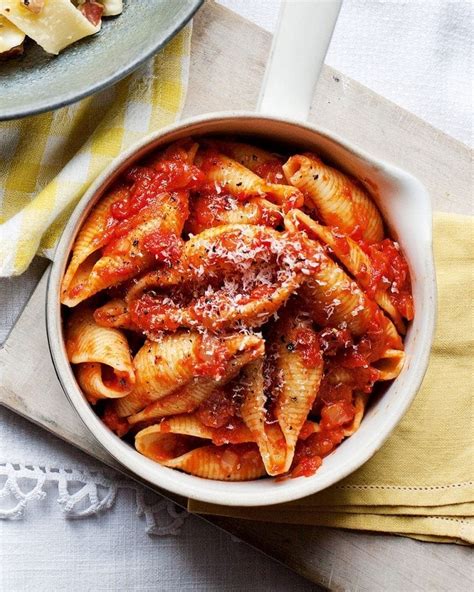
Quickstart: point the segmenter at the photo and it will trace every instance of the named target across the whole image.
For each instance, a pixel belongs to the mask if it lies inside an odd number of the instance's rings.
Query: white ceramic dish
[[[66,394],[84,422],[100,443],[125,467],[142,478],[157,486],[187,497],[218,504],[248,506],[267,505],[295,500],[328,487],[357,469],[377,451],[403,416],[417,393],[426,370],[434,331],[436,303],[435,273],[432,252],[432,218],[430,198],[421,183],[409,174],[362,152],[326,131],[290,118],[280,118],[254,113],[231,112],[212,114],[188,120],[154,133],[117,158],[100,176],[85,194],[70,220],[59,243],[49,279],[47,302],[47,325],[50,348],[57,373]],[[405,338],[406,362],[400,375],[369,409],[359,430],[325,459],[322,466],[313,476],[286,480],[278,482],[270,478],[247,482],[226,482],[207,480],[164,467],[143,456],[109,430],[96,415],[77,385],[65,351],[62,329],[60,298],[60,284],[76,234],[92,207],[119,174],[132,164],[157,147],[189,135],[197,136],[212,133],[227,133],[258,137],[315,152],[365,183],[375,199],[392,233],[400,242],[410,267],[416,315]],[[296,107],[299,115],[309,109],[313,86],[307,85],[305,92],[298,95],[300,100],[287,103]],[[284,30],[276,45],[265,88],[270,89],[275,82],[271,71],[285,38]],[[304,5],[315,6],[310,3],[300,3],[298,10],[289,5],[280,33]],[[270,112],[279,108],[264,91],[261,103]],[[333,26],[326,29],[325,47],[327,46]],[[333,6],[333,21],[338,13]],[[327,2],[322,10],[327,11]]]

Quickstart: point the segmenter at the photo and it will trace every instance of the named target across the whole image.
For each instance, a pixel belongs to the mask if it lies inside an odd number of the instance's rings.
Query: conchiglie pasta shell
[[[94,318],[97,324],[104,327],[112,327],[120,329],[136,330],[138,329],[131,320],[127,304],[123,299],[116,298],[109,301],[104,305],[95,310],[94,314]]]
[[[187,213],[187,198],[180,201],[174,197],[163,195],[161,199],[142,209],[136,217],[134,225],[129,232],[115,241],[113,252],[100,257],[94,264],[87,277],[83,278],[72,288],[63,286],[62,303],[71,307],[102,290],[127,280],[150,267],[155,260],[153,255],[145,249],[144,239],[157,231],[168,232],[179,236],[182,231]]]
[[[212,429],[204,425],[195,415],[189,414],[183,414],[163,419],[159,424],[158,424],[161,432],[166,433],[172,433],[196,437],[211,440],[213,433]]]
[[[113,203],[127,197],[129,190],[126,188],[121,188],[113,190],[95,206],[82,226],[77,237],[72,251],[72,255],[64,276],[61,289],[62,299],[67,298],[70,293],[74,288],[87,279],[94,265],[101,256],[95,252],[103,246],[103,239],[107,220],[110,214],[110,208]],[[95,253],[96,257],[90,257]]]
[[[253,253],[252,244],[259,239],[273,240],[278,241],[281,237],[280,233],[272,229],[257,225],[243,224],[229,224],[210,228],[192,237],[185,244],[183,255],[184,266],[187,273],[195,272],[196,279],[200,279],[204,275],[219,275],[230,272],[235,272],[237,265],[252,264],[252,257],[247,257],[242,251]],[[229,256],[229,247],[222,247],[223,243],[231,245],[231,252],[236,251],[239,256],[236,263],[236,258]],[[262,252],[257,252],[256,256],[262,257]]]
[[[322,326],[338,326],[345,322],[350,331],[357,336],[361,335],[367,331],[374,316],[376,309],[375,303],[369,300],[364,293],[352,279],[335,263],[328,257],[324,257],[323,262],[319,268],[302,286],[299,292],[315,322]]]
[[[138,432],[135,438],[135,446],[140,453],[168,467],[182,470],[193,475],[209,479],[235,481],[255,479],[264,475],[265,471],[257,446],[249,444],[216,446],[212,445],[200,445],[200,441],[204,444],[206,440],[186,440],[187,436],[182,436],[171,433],[162,433],[159,425],[146,428]],[[176,457],[167,458],[169,452],[187,447],[194,448]]]
[[[243,388],[243,402],[240,410],[243,421],[251,431],[260,447],[259,439],[265,438],[265,432],[266,408],[265,410],[266,397],[264,391],[263,360],[258,360],[247,365],[242,371],[240,379],[240,383]]]
[[[168,284],[200,282],[205,285],[211,278],[222,278],[229,272],[237,277],[246,273],[258,272],[260,263],[273,266],[275,270],[284,271],[269,287],[269,293],[242,303],[237,300],[226,299],[225,291],[218,290],[204,299],[198,299],[178,309],[171,303],[168,308],[161,306],[161,314],[153,316],[153,330],[166,330],[170,318],[180,327],[192,328],[200,324],[210,331],[220,331],[234,327],[243,321],[248,326],[260,326],[273,314],[277,311],[299,286],[305,277],[302,272],[293,270],[292,265],[277,262],[279,253],[284,253],[289,239],[271,228],[254,225],[241,225],[235,224],[208,229],[190,239],[185,245],[180,269],[170,273],[165,277],[163,272],[152,272],[144,276],[130,291],[126,298],[129,304],[140,297],[147,290]],[[275,252],[262,248],[262,241],[269,241]],[[229,256],[229,249],[221,247],[223,242],[231,245],[230,253],[237,253],[237,256]]]
[[[123,397],[131,391],[135,382],[135,376],[129,347],[126,337],[117,329],[101,327],[95,323],[92,309],[86,306],[76,309],[66,323],[65,341],[68,358],[72,364],[80,364],[82,368],[78,369],[78,378],[87,395],[92,399],[111,397]],[[113,387],[104,385],[102,375],[103,367],[109,367],[115,378]],[[94,363],[91,367],[83,365]]]
[[[112,388],[105,383],[103,377],[103,371],[104,365],[96,362],[78,364],[75,369],[75,373],[77,381],[87,399],[91,404],[95,404],[100,399],[115,399],[123,397],[127,395],[134,386],[128,382],[128,375],[122,376],[123,386],[120,385],[120,376],[116,376],[116,383],[119,388]]]
[[[330,226],[336,226],[341,230],[349,234],[358,227],[362,232],[364,239],[370,242],[377,242],[383,239],[384,234],[382,218],[377,208],[365,190],[343,173],[322,163],[317,157],[310,155],[294,155],[283,166],[283,168],[287,181],[302,191],[310,202],[308,205],[316,208],[323,221]]]
[[[134,282],[126,294],[125,301],[127,305],[141,297],[145,291],[157,288],[168,288],[184,282],[186,278],[183,272],[178,268],[174,268],[170,269],[161,269],[148,272]]]
[[[387,349],[381,358],[372,364],[379,372],[378,380],[384,381],[387,380],[391,380],[397,377],[400,373],[403,367],[405,358],[405,353],[400,349]]]
[[[229,340],[229,362],[224,374],[220,379],[196,378],[165,396],[149,404],[138,413],[131,415],[128,419],[129,423],[133,425],[167,416],[192,412],[218,388],[222,386],[237,375],[241,368],[253,360],[264,355],[264,342],[260,337],[238,335]],[[196,366],[194,363],[193,370]]]
[[[166,335],[158,342],[146,341],[134,358],[134,364],[136,371],[136,385],[134,391],[125,398],[117,402],[116,410],[119,417],[126,417],[139,411],[152,402],[167,395],[191,380],[193,376],[193,369],[197,362],[198,351],[201,341],[200,336],[196,333],[176,333],[171,335]]]
[[[275,424],[267,425],[266,420],[266,412],[265,407],[266,397],[264,393],[263,362],[259,360],[247,365],[242,371],[241,380],[244,399],[240,410],[242,419],[249,429],[254,440],[257,444],[267,473],[271,475],[277,475],[284,472],[287,453],[286,443],[283,434],[279,425]]]
[[[206,440],[196,438],[182,434],[177,434],[173,432],[167,432],[162,430],[161,424],[156,424],[140,430],[135,436],[135,446],[138,451],[145,456],[155,461],[166,465],[168,461],[178,458],[189,451],[206,444]]]
[[[392,321],[383,314],[378,307],[341,268],[328,257],[325,257],[323,262],[319,268],[301,287],[299,293],[314,321],[323,327],[332,326],[346,326],[356,336],[361,336],[369,330],[372,322],[377,318],[381,324],[388,348],[396,348],[403,349],[403,343]]]
[[[165,462],[166,466],[180,469],[193,475],[208,479],[228,481],[238,481],[253,480],[265,475],[265,469],[256,445],[242,444],[243,445],[206,446],[195,449],[176,459]]]
[[[194,270],[198,270],[198,277],[201,281],[204,277],[221,276],[226,273],[243,273],[262,258],[268,258],[269,254],[251,248],[255,241],[262,239],[284,245],[281,233],[267,227],[235,224],[209,229],[192,238],[186,245],[184,257],[185,265]],[[270,297],[257,298],[245,304],[234,303],[214,316],[200,320],[210,330],[230,327],[238,322],[244,322],[249,326],[260,326],[284,303],[299,286],[303,280],[303,274],[289,271],[286,278],[274,286],[274,290]],[[232,242],[235,246],[234,251],[241,253],[242,260],[237,261],[223,253],[221,258],[219,246],[223,240]],[[196,323],[192,312],[189,317],[183,314],[181,321],[186,326],[191,326]],[[212,259],[209,258],[209,253],[213,253]],[[249,253],[248,257],[242,253]]]
[[[321,356],[315,358],[311,365],[306,364],[304,358],[298,346],[298,332],[301,328],[308,332],[312,331],[316,342],[316,334],[308,321],[285,315],[279,320],[274,328],[272,336],[275,354],[275,372],[280,382],[275,407],[275,414],[286,442],[287,453],[284,471],[288,471],[293,460],[297,440],[318,393],[323,371],[323,361]],[[293,348],[287,348],[292,343]]]
[[[294,274],[284,281],[279,285],[274,286],[274,290],[271,294],[254,299],[244,304],[235,303],[222,309],[217,312],[200,319],[201,324],[210,331],[219,331],[237,326],[242,322],[248,327],[258,327],[264,324],[290,297],[299,288],[305,277],[301,274]],[[180,318],[182,326],[193,327],[196,323],[195,316],[191,310],[189,314],[184,311]]]
[[[177,333],[169,335],[165,335],[160,342],[146,342],[134,359],[137,377],[135,390],[123,400],[117,401],[116,410],[120,417],[134,415],[143,409],[145,414],[133,419],[137,421],[192,410],[193,405],[198,406],[212,391],[211,385],[218,382],[211,380],[196,381],[187,389],[183,390],[180,397],[171,396],[160,404],[158,400],[187,385],[198,375],[199,351],[202,346],[202,337],[196,333]],[[236,372],[247,362],[263,354],[264,342],[259,336],[236,334],[225,339],[226,353],[229,365],[222,380]],[[158,402],[146,410],[148,404]]]
[[[345,437],[348,437],[354,434],[359,428],[363,418],[368,399],[368,395],[361,393],[357,393],[354,400],[355,414],[352,422],[350,426],[346,427],[343,432]]]
[[[329,227],[320,225],[306,214],[299,210],[292,210],[287,216],[285,220],[285,224],[293,224],[292,229],[304,229],[324,244],[330,247],[336,257],[344,266],[351,275],[355,278],[362,289],[366,289],[368,285],[368,278],[374,273],[372,263],[369,257],[357,243],[349,237],[336,236],[333,230]],[[405,334],[405,326],[402,318],[400,314],[394,306],[385,290],[376,290],[374,299],[381,308],[391,317],[400,333]]]
[[[222,154],[217,154],[213,153],[211,157],[206,157],[205,153],[200,155],[199,151],[196,160],[199,166],[203,165],[207,178],[220,186],[231,194],[239,198],[264,197],[281,205],[292,203],[296,207],[302,206],[304,199],[302,193],[296,188],[289,185],[267,183],[267,182],[250,170],[236,161]]]
[[[239,142],[229,141],[212,140],[209,145],[218,149],[223,154],[233,159],[243,166],[252,171],[255,172],[258,168],[267,163],[275,160],[276,156],[270,152],[249,144]]]
[[[227,207],[215,208],[212,212],[212,218],[206,216],[203,221],[200,213],[206,210],[210,207],[208,196],[195,198],[191,215],[186,224],[187,230],[194,234],[198,234],[209,228],[223,225],[238,224],[247,224],[256,225],[265,223],[265,224],[273,227],[280,223],[282,219],[281,208],[264,198],[250,198],[244,202],[233,199],[231,203]]]
[[[130,425],[134,425],[144,423],[164,417],[178,414],[189,413],[193,411],[216,390],[216,381],[208,380],[198,379],[189,383],[175,391],[151,403],[139,412],[134,414],[127,418]]]

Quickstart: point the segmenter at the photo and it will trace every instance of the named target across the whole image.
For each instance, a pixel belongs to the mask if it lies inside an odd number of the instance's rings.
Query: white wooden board
[[[465,591],[472,573],[469,562],[469,549],[457,546],[422,543],[402,537],[349,532],[333,529],[272,524],[215,517],[209,520],[232,533],[319,584],[334,590],[428,590]],[[470,171],[471,153],[468,148],[341,74],[326,66],[318,86],[311,114],[311,120],[356,144],[414,173],[430,190],[436,209],[472,214]],[[209,1],[195,18],[190,85],[184,116],[222,109],[252,109],[255,104],[270,45],[270,35],[225,9]],[[95,441],[73,411],[61,390],[49,357],[45,331],[44,309],[46,280],[44,276],[0,353],[1,403],[50,431],[110,466],[122,470],[117,464]],[[166,494],[182,505],[185,500]]]

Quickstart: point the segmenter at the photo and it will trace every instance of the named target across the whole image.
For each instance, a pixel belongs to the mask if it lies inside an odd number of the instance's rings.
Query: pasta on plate
[[[396,379],[404,364],[403,334],[414,313],[408,266],[397,242],[388,236],[379,210],[364,185],[309,153],[282,155],[233,139],[207,137],[181,140],[161,149],[129,168],[96,204],[78,232],[61,285],[66,350],[82,392],[108,427],[146,456],[163,465],[204,478],[237,481],[271,476],[281,478],[313,475],[328,454],[360,427],[370,396],[380,383]]]
[[[119,15],[123,9],[122,0],[0,0],[0,58],[14,57],[23,54],[25,40],[28,36],[39,45],[48,53],[56,55],[66,47],[85,37],[95,34],[100,30],[102,17]]]

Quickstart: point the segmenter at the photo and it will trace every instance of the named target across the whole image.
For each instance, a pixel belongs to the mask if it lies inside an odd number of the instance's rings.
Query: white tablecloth
[[[1,410],[0,462],[20,463],[9,468],[13,476],[30,469],[19,469],[22,464],[48,467],[50,480],[44,483],[28,503],[22,503],[22,495],[13,491],[14,479],[9,481],[10,495],[2,501],[2,509],[17,507],[16,520],[0,521],[0,589],[7,591],[66,591],[101,590],[232,591],[243,590],[254,591],[315,590],[313,586],[289,571],[198,519],[179,515],[158,500],[142,499],[142,494],[129,483],[119,482],[115,502],[98,514],[78,519],[73,517],[91,508],[90,499],[80,501],[81,495],[74,496],[88,479],[92,484],[103,476],[95,477],[93,471],[103,469],[78,452],[8,411]],[[472,3],[467,0],[450,1],[382,0],[345,0],[327,59],[331,65],[464,142],[472,142],[472,97],[469,83],[472,78],[472,57],[469,37],[472,20]],[[4,340],[43,266],[36,260],[34,268],[21,278],[0,281],[0,341]],[[275,29],[279,0],[220,0],[224,4],[269,30]],[[57,478],[53,471],[60,467],[77,471],[72,475],[64,472]],[[110,483],[103,481],[106,487],[98,487],[100,499],[110,490]],[[28,491],[36,481],[22,481],[23,492]],[[161,529],[176,533],[159,536]],[[137,507],[143,514],[137,517]]]

